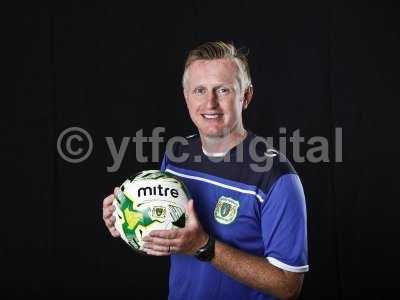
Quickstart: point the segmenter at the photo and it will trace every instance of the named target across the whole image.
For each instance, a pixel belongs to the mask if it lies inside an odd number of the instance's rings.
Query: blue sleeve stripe
[[[267,257],[266,259],[273,265],[281,269],[292,272],[299,273],[308,272],[309,270],[309,265],[297,266],[292,266],[284,263],[280,261],[273,257]]]
[[[259,194],[255,192],[257,191],[245,189],[240,188],[230,185],[213,180],[197,176],[189,175],[179,172],[172,170],[169,166],[166,170],[166,172],[168,172],[177,176],[189,179],[194,180],[205,182],[213,185],[228,189],[246,194],[248,194],[256,196],[259,201],[262,202],[264,201],[264,198]]]

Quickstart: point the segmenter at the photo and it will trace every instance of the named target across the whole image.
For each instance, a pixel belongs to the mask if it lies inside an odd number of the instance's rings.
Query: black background
[[[47,296],[126,296],[134,300],[140,293],[151,299],[165,299],[168,291],[168,259],[137,256],[121,241],[109,236],[101,217],[101,200],[129,175],[143,169],[158,168],[158,163],[139,164],[135,158],[135,145],[130,143],[121,167],[116,173],[106,172],[113,162],[104,137],[113,137],[118,145],[125,136],[132,138],[140,128],[147,136],[156,125],[166,127],[165,140],[175,135],[184,136],[195,132],[186,110],[180,85],[184,59],[189,50],[203,42],[217,40],[232,41],[238,46],[247,46],[255,90],[253,101],[245,114],[246,127],[263,136],[279,138],[279,127],[287,127],[287,138],[298,128],[306,140],[313,136],[325,136],[330,142],[330,162],[310,163],[294,163],[303,183],[307,199],[308,211],[310,272],[306,275],[301,299],[388,299],[398,286],[399,271],[399,212],[397,180],[398,140],[396,104],[399,100],[399,32],[396,26],[399,13],[391,3],[346,5],[335,2],[312,3],[271,1],[260,4],[243,1],[226,3],[191,1],[174,4],[149,1],[122,3],[89,1],[84,4],[55,4],[41,7],[35,2],[23,4],[9,12],[13,20],[10,24],[13,69],[16,75],[16,118],[7,117],[17,134],[5,130],[5,136],[13,142],[14,149],[3,147],[4,154],[16,161],[17,178],[13,197],[3,202],[6,227],[2,225],[1,260],[1,296],[13,298],[32,295]],[[59,156],[56,149],[57,136],[65,129],[74,126],[82,127],[92,135],[94,146],[92,156],[80,164],[69,164]],[[334,127],[343,127],[343,163],[334,163]],[[145,154],[150,155],[151,147],[145,147]],[[302,154],[310,147],[303,143]]]

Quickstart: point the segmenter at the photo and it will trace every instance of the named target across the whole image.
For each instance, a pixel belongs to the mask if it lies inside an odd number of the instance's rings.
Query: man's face
[[[233,132],[243,129],[242,116],[243,103],[238,80],[238,68],[234,61],[227,59],[218,59],[216,60],[197,60],[190,65],[187,71],[187,78],[184,91],[187,106],[192,120],[198,129],[200,134],[205,137],[221,137]]]

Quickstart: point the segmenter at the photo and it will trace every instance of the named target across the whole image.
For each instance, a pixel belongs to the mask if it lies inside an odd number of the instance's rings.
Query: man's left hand
[[[148,255],[165,256],[174,253],[181,253],[189,255],[194,255],[198,249],[206,244],[208,240],[208,234],[205,233],[197,217],[193,204],[193,200],[190,200],[187,205],[186,211],[187,217],[186,224],[184,228],[173,229],[169,230],[153,230],[148,235],[143,238],[144,244],[144,250]]]

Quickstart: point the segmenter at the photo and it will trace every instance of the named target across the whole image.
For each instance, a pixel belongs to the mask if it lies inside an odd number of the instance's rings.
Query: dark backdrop
[[[279,127],[286,127],[288,135],[298,128],[306,140],[313,136],[325,136],[330,142],[330,162],[294,164],[302,180],[307,198],[308,211],[310,272],[306,276],[301,299],[388,299],[397,287],[399,264],[398,228],[399,208],[395,176],[399,150],[395,102],[399,101],[398,75],[399,32],[396,28],[398,13],[391,4],[342,5],[335,2],[313,3],[272,1],[260,4],[244,1],[227,3],[188,1],[177,4],[149,1],[124,4],[91,1],[84,4],[56,4],[46,7],[36,3],[24,4],[9,12],[13,20],[10,24],[12,60],[16,76],[16,119],[9,118],[17,132],[16,136],[6,129],[5,135],[14,141],[15,149],[4,149],[6,156],[15,158],[18,175],[13,197],[4,199],[1,255],[1,298],[33,295],[74,296],[84,295],[137,297],[141,292],[146,298],[163,299],[167,294],[168,259],[137,256],[120,241],[110,237],[101,219],[101,200],[130,174],[143,169],[158,168],[158,163],[142,164],[136,161],[134,143],[130,144],[120,169],[114,173],[106,172],[113,162],[104,137],[112,137],[119,144],[124,136],[132,137],[140,128],[147,136],[156,125],[166,127],[164,138],[193,133],[194,129],[186,111],[180,85],[184,59],[189,49],[205,41],[214,40],[232,41],[238,46],[248,46],[255,91],[254,99],[245,117],[247,128],[263,136],[279,137]],[[92,155],[80,164],[69,164],[59,156],[56,149],[57,137],[65,128],[79,125],[91,134],[94,146]],[[334,127],[343,129],[343,163],[334,163]]]

